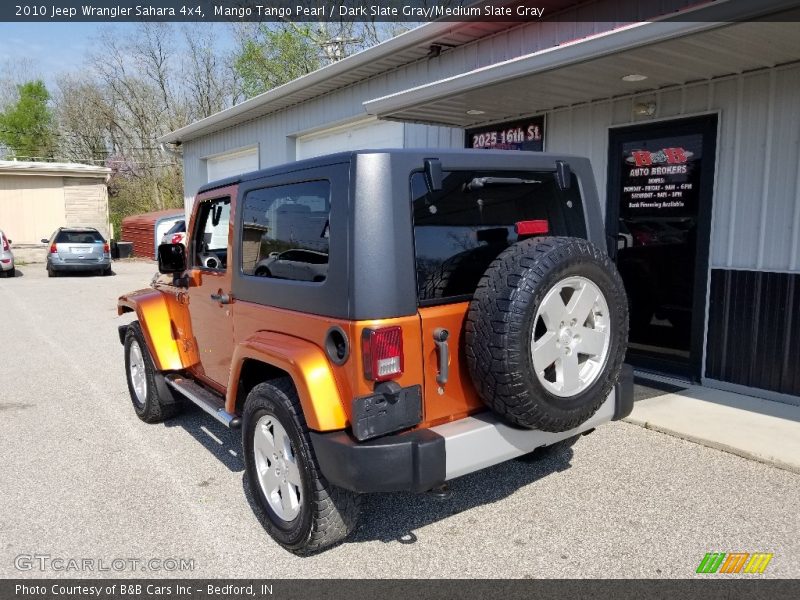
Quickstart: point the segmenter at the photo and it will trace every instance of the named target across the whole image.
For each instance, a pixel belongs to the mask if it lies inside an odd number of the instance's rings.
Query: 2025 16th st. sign
[[[481,127],[467,130],[465,136],[466,148],[516,150],[542,151],[544,146],[544,116],[537,116],[526,119]]]

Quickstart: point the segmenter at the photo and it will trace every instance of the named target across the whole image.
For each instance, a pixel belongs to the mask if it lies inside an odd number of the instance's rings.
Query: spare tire
[[[524,240],[509,247],[494,260],[481,279],[470,305],[465,326],[465,351],[471,377],[479,396],[491,409],[514,425],[552,432],[567,431],[580,425],[598,410],[617,381],[626,351],[628,328],[628,307],[623,283],[613,263],[605,253],[586,240],[566,237],[549,237]]]

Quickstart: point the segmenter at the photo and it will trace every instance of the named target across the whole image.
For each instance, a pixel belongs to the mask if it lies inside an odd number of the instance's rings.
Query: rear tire
[[[255,511],[263,526],[276,542],[294,554],[305,555],[320,551],[344,540],[355,528],[359,514],[360,500],[357,494],[331,485],[320,471],[308,434],[308,430],[294,385],[290,378],[286,377],[259,384],[252,389],[245,402],[242,432],[247,485],[254,500]]]
[[[47,269],[48,277],[53,278],[51,277],[56,277],[59,275],[58,274],[55,270],[50,267],[47,267]]]
[[[575,428],[594,415],[606,399],[618,378],[625,355],[628,331],[627,299],[621,278],[609,257],[587,240],[565,237],[527,239],[510,246],[495,259],[481,280],[469,308],[465,328],[465,352],[471,376],[479,396],[491,409],[514,425],[552,432],[562,432]]]
[[[127,327],[124,345],[126,376],[132,403],[137,416],[146,423],[157,423],[173,417],[178,413],[180,406],[176,398],[168,391],[164,393],[166,385],[163,381],[163,376],[156,370],[148,348],[143,336],[139,323],[135,321]]]

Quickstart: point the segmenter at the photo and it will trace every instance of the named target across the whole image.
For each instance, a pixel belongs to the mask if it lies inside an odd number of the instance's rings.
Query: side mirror
[[[49,243],[49,240],[45,238],[42,238],[41,241],[41,243],[45,244]]]
[[[7,238],[8,245],[9,244],[13,244],[13,241],[9,238]]]
[[[424,168],[426,184],[430,192],[442,190],[443,186],[442,164],[440,160],[435,158],[434,158],[424,160]]]
[[[171,244],[165,243],[158,246],[158,262],[159,272],[163,274],[178,274],[183,273],[186,269],[186,250],[183,244]]]

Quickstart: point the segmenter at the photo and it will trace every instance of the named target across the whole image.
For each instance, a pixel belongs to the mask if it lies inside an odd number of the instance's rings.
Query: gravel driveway
[[[313,577],[691,577],[706,552],[774,552],[765,576],[800,577],[800,521],[797,516],[800,476],[624,423],[606,425],[559,456],[535,464],[513,461],[454,481],[449,501],[426,495],[376,495],[365,498],[361,529],[346,543],[314,557],[300,559],[279,548],[261,529],[243,492],[243,468],[238,437],[195,408],[164,424],[146,426],[133,414],[124,377],[123,354],[117,334],[116,296],[147,285],[155,269],[153,263],[115,263],[116,276],[47,278],[43,265],[21,266],[19,278],[0,280],[0,501],[0,577],[74,576]],[[165,572],[151,562],[112,572],[48,570],[18,570],[19,558],[37,554],[56,559],[89,559],[96,566],[118,559],[186,559],[184,571]]]

